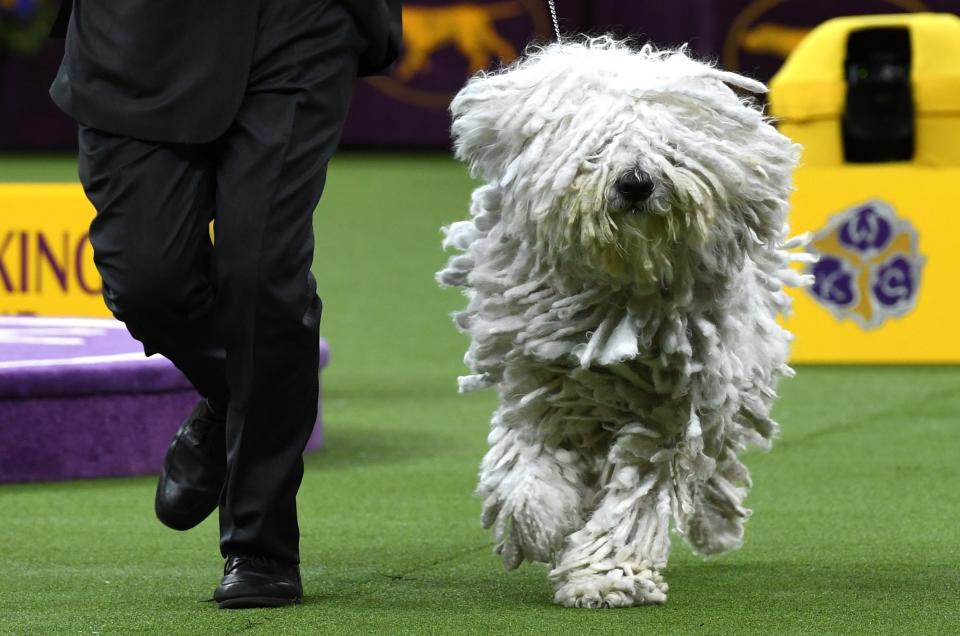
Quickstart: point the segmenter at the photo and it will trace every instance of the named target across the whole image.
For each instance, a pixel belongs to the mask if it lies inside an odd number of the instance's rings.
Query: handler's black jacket
[[[116,134],[158,142],[201,143],[215,139],[227,129],[240,106],[247,83],[256,36],[258,2],[251,0],[64,0],[52,35],[66,35],[65,58],[49,92],[58,106],[81,123]],[[360,75],[372,74],[388,66],[397,56],[401,41],[400,0],[340,0],[355,18],[369,45],[360,62]]]

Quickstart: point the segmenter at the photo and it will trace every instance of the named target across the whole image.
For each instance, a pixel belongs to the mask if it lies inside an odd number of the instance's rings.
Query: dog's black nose
[[[638,170],[625,175],[619,179],[616,186],[619,193],[626,201],[635,204],[645,201],[654,191],[655,185],[651,177],[643,171]]]

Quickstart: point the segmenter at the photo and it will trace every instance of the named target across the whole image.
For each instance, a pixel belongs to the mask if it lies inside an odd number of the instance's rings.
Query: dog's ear
[[[768,87],[759,81],[733,72],[716,69],[711,69],[709,76],[722,82],[746,95],[760,95],[768,93]]]
[[[499,83],[496,76],[483,73],[473,76],[462,89],[456,94],[449,107],[452,118],[451,134],[457,159],[468,162],[476,177],[478,172],[484,172],[479,165],[484,155],[490,154],[498,142],[499,136],[496,123],[502,113],[496,96],[498,89],[492,84]]]
[[[536,106],[537,95],[544,87],[530,69],[516,66],[499,72],[483,72],[476,75],[457,93],[450,106],[455,155],[459,159],[468,163],[474,176],[489,180],[496,180],[501,176],[507,166],[522,150],[529,139],[544,124]]]

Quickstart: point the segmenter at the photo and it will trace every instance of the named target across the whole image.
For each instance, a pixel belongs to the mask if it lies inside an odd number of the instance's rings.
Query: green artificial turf
[[[44,154],[37,153],[24,155],[10,154],[0,154],[0,183],[7,182],[68,182],[77,181],[77,164],[75,159],[69,156]]]
[[[463,302],[457,293],[437,290],[431,275],[443,262],[438,227],[464,215],[471,184],[460,167],[442,156],[346,155],[333,162],[326,196],[316,217],[316,271],[325,305],[323,330],[332,347],[332,364],[323,376],[327,447],[310,457],[300,499],[306,598],[301,608],[223,612],[207,601],[220,575],[215,520],[185,534],[167,530],[152,518],[153,477],[0,486],[0,633],[59,634],[341,634],[681,634],[952,634],[960,632],[960,367],[800,367],[798,377],[784,383],[777,412],[784,434],[772,453],[747,456],[755,481],[745,547],[732,555],[703,561],[678,542],[666,574],[672,588],[667,606],[603,611],[569,610],[553,606],[544,567],[526,565],[516,572],[503,572],[479,523],[479,503],[471,494],[494,399],[491,394],[458,396],[454,390],[465,343],[446,315]],[[24,160],[0,157],[0,180],[70,178],[76,170],[69,159]]]

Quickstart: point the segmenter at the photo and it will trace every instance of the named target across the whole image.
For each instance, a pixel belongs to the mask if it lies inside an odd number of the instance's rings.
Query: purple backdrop
[[[343,142],[346,147],[383,148],[444,148],[448,146],[448,100],[473,69],[515,55],[528,41],[552,37],[545,0],[413,0],[405,3],[405,53],[391,75],[363,81],[358,86],[352,111],[344,131]],[[556,0],[564,33],[615,33],[666,45],[688,42],[697,54],[719,60],[725,66],[766,80],[776,71],[789,49],[806,30],[828,18],[840,15],[930,10],[960,12],[960,0],[674,0],[668,3],[613,0]],[[60,43],[46,42],[34,54],[4,52],[3,36],[10,31],[8,16],[7,27],[0,29],[0,150],[69,150],[75,147],[75,129],[71,121],[58,112],[46,96],[46,88],[55,71],[61,52]],[[37,11],[35,20],[47,19],[50,11]],[[24,0],[20,4],[42,4],[53,0]]]

